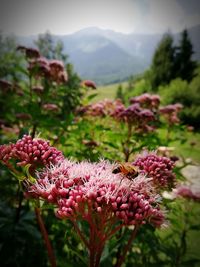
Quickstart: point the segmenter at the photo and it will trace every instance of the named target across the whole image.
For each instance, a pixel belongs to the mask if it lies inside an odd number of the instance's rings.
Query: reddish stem
[[[49,260],[51,267],[55,267],[57,266],[56,263],[55,257],[52,246],[49,239],[47,231],[44,224],[43,220],[41,216],[40,209],[37,207],[35,207],[35,212],[38,223],[44,240],[46,248],[47,248],[47,252],[48,254]]]
[[[121,267],[121,266],[123,263],[127,254],[131,247],[131,245],[136,235],[139,228],[139,225],[135,225],[135,227],[130,237],[126,246],[125,246],[123,251],[121,255],[118,259],[116,264],[115,267]]]

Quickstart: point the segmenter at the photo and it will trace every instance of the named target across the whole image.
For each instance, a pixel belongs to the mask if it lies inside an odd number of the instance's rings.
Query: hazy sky
[[[13,33],[19,35],[28,35],[42,33],[48,30],[54,34],[66,34],[74,32],[87,27],[95,26],[106,29],[110,29],[125,33],[135,32],[136,33],[159,33],[168,30],[175,32],[179,31],[186,27],[190,27],[195,25],[200,24],[200,0],[0,0],[0,30],[6,33]]]

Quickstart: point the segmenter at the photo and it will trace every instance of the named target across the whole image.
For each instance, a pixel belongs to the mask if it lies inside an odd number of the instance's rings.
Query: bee
[[[115,174],[121,173],[125,175],[128,179],[132,179],[136,178],[139,174],[139,170],[138,167],[135,166],[128,162],[124,162],[126,163],[119,163],[119,166],[118,166],[111,172]]]

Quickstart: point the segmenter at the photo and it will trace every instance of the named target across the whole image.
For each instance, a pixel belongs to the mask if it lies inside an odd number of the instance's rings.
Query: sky
[[[25,36],[29,35],[33,35],[50,31],[52,34],[63,35],[72,33],[88,27],[98,27],[104,29],[110,29],[118,32],[127,33],[143,33],[147,34],[158,33],[162,33],[167,31],[178,32],[184,29],[200,24],[200,0],[0,0],[0,31],[7,34],[12,34]]]

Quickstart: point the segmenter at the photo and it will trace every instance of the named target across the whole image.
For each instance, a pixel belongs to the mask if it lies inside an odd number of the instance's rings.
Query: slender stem
[[[32,134],[31,132],[31,137],[34,138],[35,136],[37,125],[35,122],[33,125]]]
[[[104,247],[105,244],[104,243],[102,244],[101,245],[98,250],[98,252],[96,256],[95,266],[93,267],[99,267],[101,257]]]
[[[139,225],[135,225],[135,227],[130,237],[126,246],[125,246],[123,251],[121,255],[118,259],[116,264],[115,267],[121,267],[121,266],[123,263],[127,254],[131,247],[132,242],[134,239],[136,235],[139,228]]]
[[[89,247],[89,243],[88,242],[81,232],[79,228],[75,222],[76,221],[72,221],[73,224],[75,229],[77,232],[79,236],[83,242],[86,246],[88,249]]]
[[[20,219],[20,215],[22,207],[23,195],[23,193],[20,189],[20,184],[18,184],[17,196],[18,198],[18,206],[16,212],[15,222],[18,223],[19,219]]]
[[[36,207],[35,208],[35,212],[38,223],[44,240],[46,248],[47,248],[47,252],[48,254],[49,260],[51,267],[55,267],[57,266],[56,263],[55,257],[52,246],[49,239],[48,234],[46,229],[40,212],[40,208]]]

